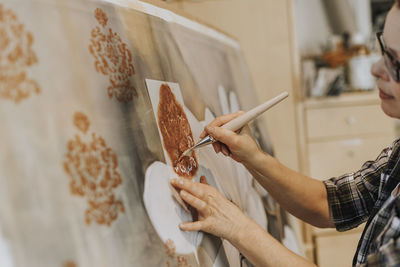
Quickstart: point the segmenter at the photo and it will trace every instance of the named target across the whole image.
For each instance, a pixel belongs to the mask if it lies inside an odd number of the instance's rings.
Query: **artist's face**
[[[379,96],[381,100],[381,107],[385,114],[391,117],[400,118],[400,82],[396,82],[389,73],[389,71],[385,65],[383,57],[373,65],[371,72],[377,79],[377,85],[379,89]],[[393,6],[386,19],[383,34],[383,38],[388,50],[392,54],[396,56],[397,60],[400,60],[400,8]]]

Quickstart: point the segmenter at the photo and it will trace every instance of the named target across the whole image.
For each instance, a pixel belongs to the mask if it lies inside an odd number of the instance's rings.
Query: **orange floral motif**
[[[77,264],[75,262],[71,261],[66,261],[65,263],[64,261],[63,267],[77,267]]]
[[[167,255],[171,258],[173,258],[172,260],[172,264],[176,263],[176,265],[174,266],[181,267],[191,267],[187,260],[184,256],[177,256],[175,259],[175,246],[172,240],[170,239],[168,239],[165,244],[164,244],[167,250],[166,251]],[[166,265],[168,267],[172,266],[171,265],[171,262],[167,260]]]
[[[166,253],[169,257],[173,258],[175,255],[176,248],[174,242],[170,239],[168,239],[165,243],[164,245],[166,249]]]
[[[74,115],[74,124],[78,129],[84,133],[86,133],[89,128],[90,124],[90,123],[86,115],[80,112],[76,112]]]
[[[70,190],[73,195],[78,195],[86,198],[89,206],[86,211],[85,216],[86,223],[90,224],[93,219],[99,224],[105,224],[110,226],[113,221],[117,219],[119,212],[125,213],[125,209],[121,200],[116,200],[113,190],[123,182],[119,172],[117,171],[118,163],[117,155],[108,147],[105,141],[102,137],[93,133],[90,135],[75,135],[75,138],[69,141],[67,145],[68,152],[65,157],[64,164],[64,169],[71,179],[70,184]],[[80,112],[74,113],[74,125],[85,134],[88,130],[90,126],[90,122],[86,115]],[[87,142],[81,139],[87,139]]]
[[[183,256],[178,256],[177,259],[178,263],[178,267],[192,267],[190,266],[192,265],[188,264],[187,259]]]
[[[96,8],[95,11],[95,17],[96,19],[99,23],[100,24],[104,27],[105,27],[108,21],[107,15],[106,15],[102,9],[98,8]]]
[[[29,78],[26,72],[26,68],[30,67],[38,62],[37,56],[32,49],[34,38],[32,34],[24,28],[24,25],[20,23],[15,13],[9,9],[4,9],[2,4],[0,2],[0,98],[9,99],[17,103],[24,99],[29,97],[33,93],[40,93],[40,88],[36,81]]]
[[[94,65],[97,72],[101,73],[109,76],[110,85],[107,90],[110,98],[114,97],[121,102],[129,102],[133,100],[133,96],[138,97],[137,92],[132,84],[131,77],[135,74],[134,67],[132,63],[132,55],[127,46],[127,44],[122,41],[121,37],[110,28],[106,29],[108,18],[105,12],[98,7],[95,11],[95,18],[102,27],[96,26],[91,32],[91,36],[89,50],[95,59]]]

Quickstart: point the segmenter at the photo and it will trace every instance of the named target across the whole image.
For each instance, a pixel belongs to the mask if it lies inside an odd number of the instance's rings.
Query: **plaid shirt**
[[[325,186],[327,190],[331,216],[338,231],[345,231],[353,228],[368,220],[358,245],[356,253],[353,260],[353,266],[400,266],[400,197],[398,184],[400,183],[400,139],[396,139],[391,146],[383,150],[375,161],[369,161],[363,164],[362,168],[356,172],[347,174],[324,181]]]

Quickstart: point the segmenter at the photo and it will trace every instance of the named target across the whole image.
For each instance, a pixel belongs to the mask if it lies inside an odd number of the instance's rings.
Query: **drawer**
[[[327,108],[307,109],[305,114],[306,118],[307,132],[309,141],[327,138],[349,136],[357,136],[361,134],[367,134],[386,133],[394,131],[394,120],[384,114],[379,105],[367,105],[363,106],[348,106]]]
[[[329,236],[318,236],[315,238],[316,254],[317,262],[318,266],[323,267],[351,266],[352,266],[352,260],[356,251],[357,245],[359,240],[361,236],[361,232],[349,232],[351,233],[344,232]]]
[[[366,160],[374,160],[384,148],[390,146],[394,139],[393,135],[387,134],[372,137],[358,138],[320,142],[315,142],[307,144],[309,156],[309,175],[316,179],[324,180],[329,178],[358,170]]]

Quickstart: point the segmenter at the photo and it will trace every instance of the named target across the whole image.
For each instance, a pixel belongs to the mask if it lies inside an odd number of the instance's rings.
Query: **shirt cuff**
[[[327,180],[323,181],[325,187],[327,192],[327,197],[330,217],[334,224],[337,231],[341,232],[349,230],[355,228],[355,227],[360,224],[355,225],[352,221],[346,219],[343,213],[339,195],[338,194],[337,186],[332,179],[335,179],[334,178]]]

